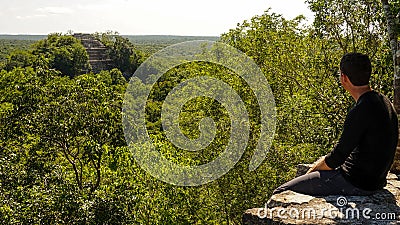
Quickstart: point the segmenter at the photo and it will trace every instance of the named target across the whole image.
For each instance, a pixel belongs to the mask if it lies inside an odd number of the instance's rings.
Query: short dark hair
[[[372,70],[371,63],[369,58],[368,55],[367,55],[360,53],[346,53],[342,58],[340,64],[340,68],[341,72],[348,76],[352,84],[356,86],[360,86],[367,85],[369,84],[369,80],[371,76]]]

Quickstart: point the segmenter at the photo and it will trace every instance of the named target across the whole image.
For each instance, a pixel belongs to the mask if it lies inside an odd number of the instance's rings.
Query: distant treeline
[[[219,37],[215,36],[187,36],[167,35],[120,35],[122,36],[129,39],[132,43],[141,44],[150,44],[148,43],[157,44],[174,44],[179,43],[184,41],[201,40],[208,40],[215,41],[219,39]],[[41,40],[47,38],[47,35],[16,35],[0,34],[0,40],[27,40],[36,41]]]
[[[170,45],[171,45],[187,41],[201,40],[205,40],[216,41],[220,38],[216,36],[188,36],[166,35],[118,35],[128,39],[137,49],[150,55]],[[32,44],[37,41],[46,39],[48,35],[18,35],[0,34],[0,61],[4,60],[7,55],[11,52],[18,50],[25,50]]]

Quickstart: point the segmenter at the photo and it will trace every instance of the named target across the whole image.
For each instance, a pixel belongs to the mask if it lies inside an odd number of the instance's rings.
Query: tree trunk
[[[395,20],[396,19],[391,12],[390,7],[388,0],[381,0],[384,14],[386,18],[387,24],[387,30],[389,38],[391,50],[393,58],[394,72],[394,92],[393,103],[396,110],[399,115],[400,113],[400,52],[398,48],[398,38],[396,30],[397,30],[397,24]],[[400,139],[398,145],[396,152],[395,159],[391,169],[391,172],[398,174],[400,173]]]

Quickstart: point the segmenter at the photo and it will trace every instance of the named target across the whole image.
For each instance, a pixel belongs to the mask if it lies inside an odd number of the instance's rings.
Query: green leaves
[[[310,8],[315,14],[314,26],[318,35],[334,42],[340,47],[343,53],[359,51],[372,56],[379,52],[382,44],[382,40],[385,36],[385,22],[383,16],[383,11],[379,0],[365,0],[361,1],[347,0],[343,1],[333,0],[324,1],[320,0],[308,0],[307,2],[310,6]]]
[[[115,92],[110,73],[103,71],[101,78],[108,83],[104,83],[94,75],[81,75],[72,80],[61,78],[51,80],[48,85],[53,88],[48,92],[51,96],[50,101],[42,105],[37,118],[38,123],[46,126],[39,126],[37,131],[49,146],[54,146],[72,167],[78,187],[83,190],[88,184],[92,193],[100,184],[102,159],[105,148],[120,146],[124,145],[124,141],[121,135],[122,131],[120,123],[120,116],[121,95]],[[113,75],[115,80],[121,80],[116,78],[118,73]],[[118,88],[115,90],[119,91],[122,89]]]
[[[32,53],[37,56],[42,56],[47,59],[49,63],[49,67],[55,69],[59,71],[64,75],[72,77],[82,74],[88,71],[90,66],[88,62],[88,55],[85,49],[81,43],[75,38],[71,36],[54,33],[49,35],[46,39],[39,41],[33,45]]]
[[[16,68],[9,72],[3,70],[0,74],[0,158],[1,164],[0,168],[1,192],[2,222],[11,215],[19,214],[16,218],[20,218],[22,223],[30,223],[34,221],[60,221],[59,216],[75,212],[83,202],[81,198],[88,198],[101,184],[102,176],[107,170],[103,170],[105,154],[114,154],[117,147],[125,145],[122,133],[120,108],[125,87],[124,79],[119,71],[103,72],[98,75],[90,74],[78,76],[73,79],[58,76],[58,72],[51,70],[45,71],[29,68]],[[73,190],[69,197],[63,197],[69,190]],[[19,210],[19,205],[24,206],[27,210]],[[18,220],[7,220],[11,223],[18,223]],[[10,202],[2,201],[5,199],[15,199]],[[57,206],[62,201],[68,202]],[[45,217],[38,216],[41,212]],[[19,192],[14,191],[18,186]],[[71,215],[65,217],[71,218]]]
[[[339,136],[344,117],[353,100],[341,87],[336,75],[340,58],[344,52],[356,50],[371,54],[374,71],[372,81],[374,88],[391,96],[392,71],[390,51],[384,37],[380,10],[376,1],[335,1],[308,0],[310,7],[317,15],[312,27],[304,27],[302,16],[289,20],[268,11],[242,23],[221,36],[221,40],[239,49],[253,59],[262,70],[272,88],[277,108],[278,127],[273,145],[267,153],[267,159],[256,171],[248,172],[248,164],[259,137],[260,125],[260,110],[252,90],[246,83],[227,68],[204,62],[187,63],[170,70],[154,85],[146,106],[146,126],[157,149],[167,158],[183,165],[199,165],[215,159],[225,147],[229,138],[231,119],[222,104],[208,97],[196,97],[185,103],[179,115],[180,131],[191,140],[200,137],[200,121],[207,116],[215,120],[216,136],[212,143],[206,148],[196,152],[183,151],[169,142],[163,131],[160,116],[163,102],[172,89],[185,80],[199,76],[210,76],[225,82],[237,93],[246,105],[249,116],[251,132],[246,151],[238,164],[220,179],[202,186],[190,188],[173,186],[156,180],[139,167],[126,145],[121,124],[121,107],[126,85],[126,80],[146,56],[133,51],[133,46],[126,39],[111,33],[101,34],[97,36],[108,47],[115,69],[94,74],[82,74],[88,69],[86,52],[78,41],[70,36],[52,34],[37,43],[28,51],[17,51],[9,55],[0,74],[0,223],[15,224],[239,224],[244,209],[263,206],[274,188],[293,177],[296,164],[311,162],[331,149]],[[143,93],[148,87],[138,79],[132,78],[136,88],[127,92]],[[123,113],[135,115],[138,109],[133,107]],[[149,74],[157,68],[144,68]],[[149,146],[137,145],[145,151]],[[155,78],[151,75],[142,80]]]

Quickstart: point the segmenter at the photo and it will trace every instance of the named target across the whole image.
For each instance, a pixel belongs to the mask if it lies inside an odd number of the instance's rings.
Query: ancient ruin
[[[89,56],[89,63],[91,66],[91,72],[96,73],[98,73],[103,70],[106,70],[110,69],[111,61],[107,53],[107,48],[98,40],[92,35],[90,34],[79,33],[75,33],[73,36],[79,40],[80,40],[82,44],[85,48]]]

